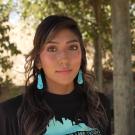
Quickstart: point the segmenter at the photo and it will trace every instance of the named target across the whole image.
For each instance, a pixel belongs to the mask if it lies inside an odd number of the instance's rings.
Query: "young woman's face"
[[[77,36],[71,31],[68,29],[63,29],[59,31],[58,31],[53,38],[44,45],[43,49],[40,54],[40,60],[42,69],[43,68],[45,75],[46,80],[49,88],[54,87],[57,89],[55,86],[61,85],[62,86],[72,87],[74,82],[74,78],[75,78],[79,70],[81,63],[81,50],[79,40]]]

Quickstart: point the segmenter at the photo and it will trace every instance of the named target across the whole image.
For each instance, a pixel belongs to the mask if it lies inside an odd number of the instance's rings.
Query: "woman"
[[[71,18],[64,16],[53,15],[44,19],[39,25],[36,31],[34,39],[34,46],[27,58],[26,65],[26,73],[27,77],[26,84],[26,90],[23,96],[19,96],[0,104],[0,135],[72,135],[110,135],[110,128],[108,110],[108,101],[104,95],[95,92],[93,85],[92,78],[86,71],[86,54],[81,34],[76,22]]]

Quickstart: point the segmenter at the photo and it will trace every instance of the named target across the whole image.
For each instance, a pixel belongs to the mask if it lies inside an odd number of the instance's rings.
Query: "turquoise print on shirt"
[[[86,125],[85,123],[81,123],[77,124],[75,122],[68,119],[62,118],[62,122],[59,121],[55,119],[55,117],[52,119],[51,119],[47,127],[47,129],[45,133],[42,135],[101,135],[99,130],[95,128],[91,128]]]

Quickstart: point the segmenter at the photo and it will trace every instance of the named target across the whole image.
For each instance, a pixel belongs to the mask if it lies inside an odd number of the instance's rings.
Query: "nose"
[[[66,51],[63,51],[59,52],[58,56],[58,60],[59,64],[63,64],[63,65],[68,63],[68,53]]]

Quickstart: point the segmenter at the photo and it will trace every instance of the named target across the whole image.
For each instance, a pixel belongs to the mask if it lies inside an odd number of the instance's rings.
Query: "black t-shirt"
[[[59,95],[46,92],[45,93],[45,97],[46,101],[54,113],[54,117],[51,119],[50,120],[46,128],[46,131],[44,131],[43,135],[103,135],[98,128],[92,128],[87,125],[87,119],[84,117],[80,117],[79,113],[77,112],[82,112],[81,104],[83,99],[81,95],[79,94],[78,93],[76,89],[69,94],[63,95]],[[18,135],[18,131],[17,116],[17,111],[22,101],[22,96],[19,96],[14,98],[0,104],[0,135]],[[102,101],[104,102],[105,108],[107,107],[107,111],[109,106],[106,106],[109,103],[105,103],[108,102],[105,97],[100,95]],[[108,125],[108,130],[106,135],[110,135],[110,125]]]
[[[101,135],[99,130],[96,128],[91,128],[88,126],[87,125],[87,121],[85,118],[79,117],[79,113],[77,112],[81,112],[83,111],[81,106],[82,100],[83,100],[81,95],[76,91],[78,90],[74,90],[69,94],[63,95],[59,95],[46,92],[45,93],[45,97],[48,104],[54,112],[54,116],[50,121],[47,127],[47,129],[44,135],[81,135]]]

